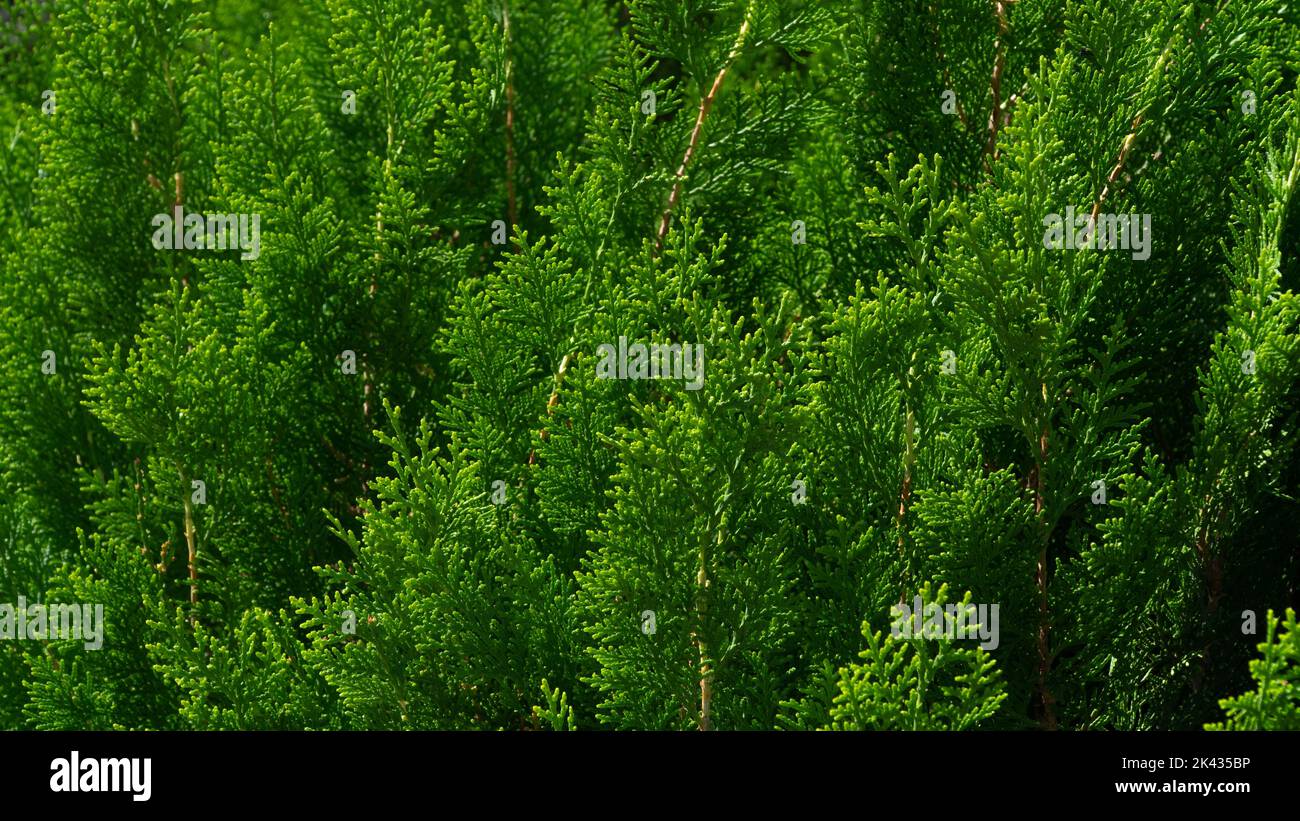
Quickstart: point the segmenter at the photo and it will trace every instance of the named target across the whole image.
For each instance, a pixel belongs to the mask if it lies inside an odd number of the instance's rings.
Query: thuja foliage
[[[0,603],[0,727],[54,729],[654,729],[1297,728],[1295,616],[1299,523],[1300,303],[1297,299],[1300,17],[1278,0],[824,0],[403,0],[19,1],[0,10]],[[17,603],[103,605],[102,647],[50,627],[17,629]],[[992,639],[928,630],[920,616],[977,608]]]

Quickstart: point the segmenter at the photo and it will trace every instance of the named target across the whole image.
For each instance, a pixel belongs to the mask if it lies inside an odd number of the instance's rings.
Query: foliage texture
[[[0,602],[103,604],[103,648],[52,635],[0,641],[0,728],[135,729],[1297,729],[1297,583],[1300,579],[1300,213],[1291,207],[1300,177],[1300,17],[1279,0],[425,0],[18,0],[0,9]],[[998,606],[997,642],[897,634],[893,607],[914,602]],[[156,218],[177,213],[257,215],[257,249],[159,248]],[[606,379],[619,341],[701,352],[699,378]],[[1052,214],[1092,215],[1094,234],[1052,233]]]

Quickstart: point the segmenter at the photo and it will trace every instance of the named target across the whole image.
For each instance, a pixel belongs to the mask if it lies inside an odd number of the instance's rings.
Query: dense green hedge
[[[1279,0],[811,0],[478,0],[416,3],[403,0],[81,0],[0,3],[0,603],[0,728],[1196,728],[1201,726],[1300,728],[1296,632],[1300,379],[1297,285],[1300,17]],[[981,614],[969,636],[934,614],[962,617]]]

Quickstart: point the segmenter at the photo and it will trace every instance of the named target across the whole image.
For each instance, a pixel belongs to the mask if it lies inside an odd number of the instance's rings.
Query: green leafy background
[[[1300,174],[1300,16],[1278,0],[742,0],[470,0],[452,3],[399,0],[22,0],[0,4],[0,601],[103,603],[104,648],[72,640],[0,641],[0,728],[77,729],[1179,729],[1300,728],[1296,641],[1300,377],[1300,216],[1290,207]],[[189,212],[260,214],[261,253],[154,250],[152,218],[180,204]],[[891,605],[923,600],[999,605],[999,646],[891,635]],[[1044,248],[1045,216],[1091,210],[1151,216],[1151,255]],[[596,379],[598,347],[619,340],[704,345],[705,381]]]

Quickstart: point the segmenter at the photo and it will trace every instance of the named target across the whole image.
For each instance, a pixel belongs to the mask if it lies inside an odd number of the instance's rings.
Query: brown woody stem
[[[675,182],[668,202],[662,215],[656,238],[656,250],[661,250],[671,222],[672,213],[680,199],[685,175],[688,167],[697,150],[704,123],[708,116],[730,68],[739,54],[748,35],[750,27],[750,21],[748,11],[743,23],[724,63],[714,80],[708,92],[701,100],[696,119],[685,154],[675,174]]]
[[[511,51],[511,31],[508,2],[503,2],[502,8],[503,26],[503,34],[505,46],[505,64],[504,68],[506,104],[505,125],[506,163],[507,215],[512,232],[517,221],[516,186],[515,180],[516,172],[516,161],[514,139],[515,93],[513,83],[513,69]]]

